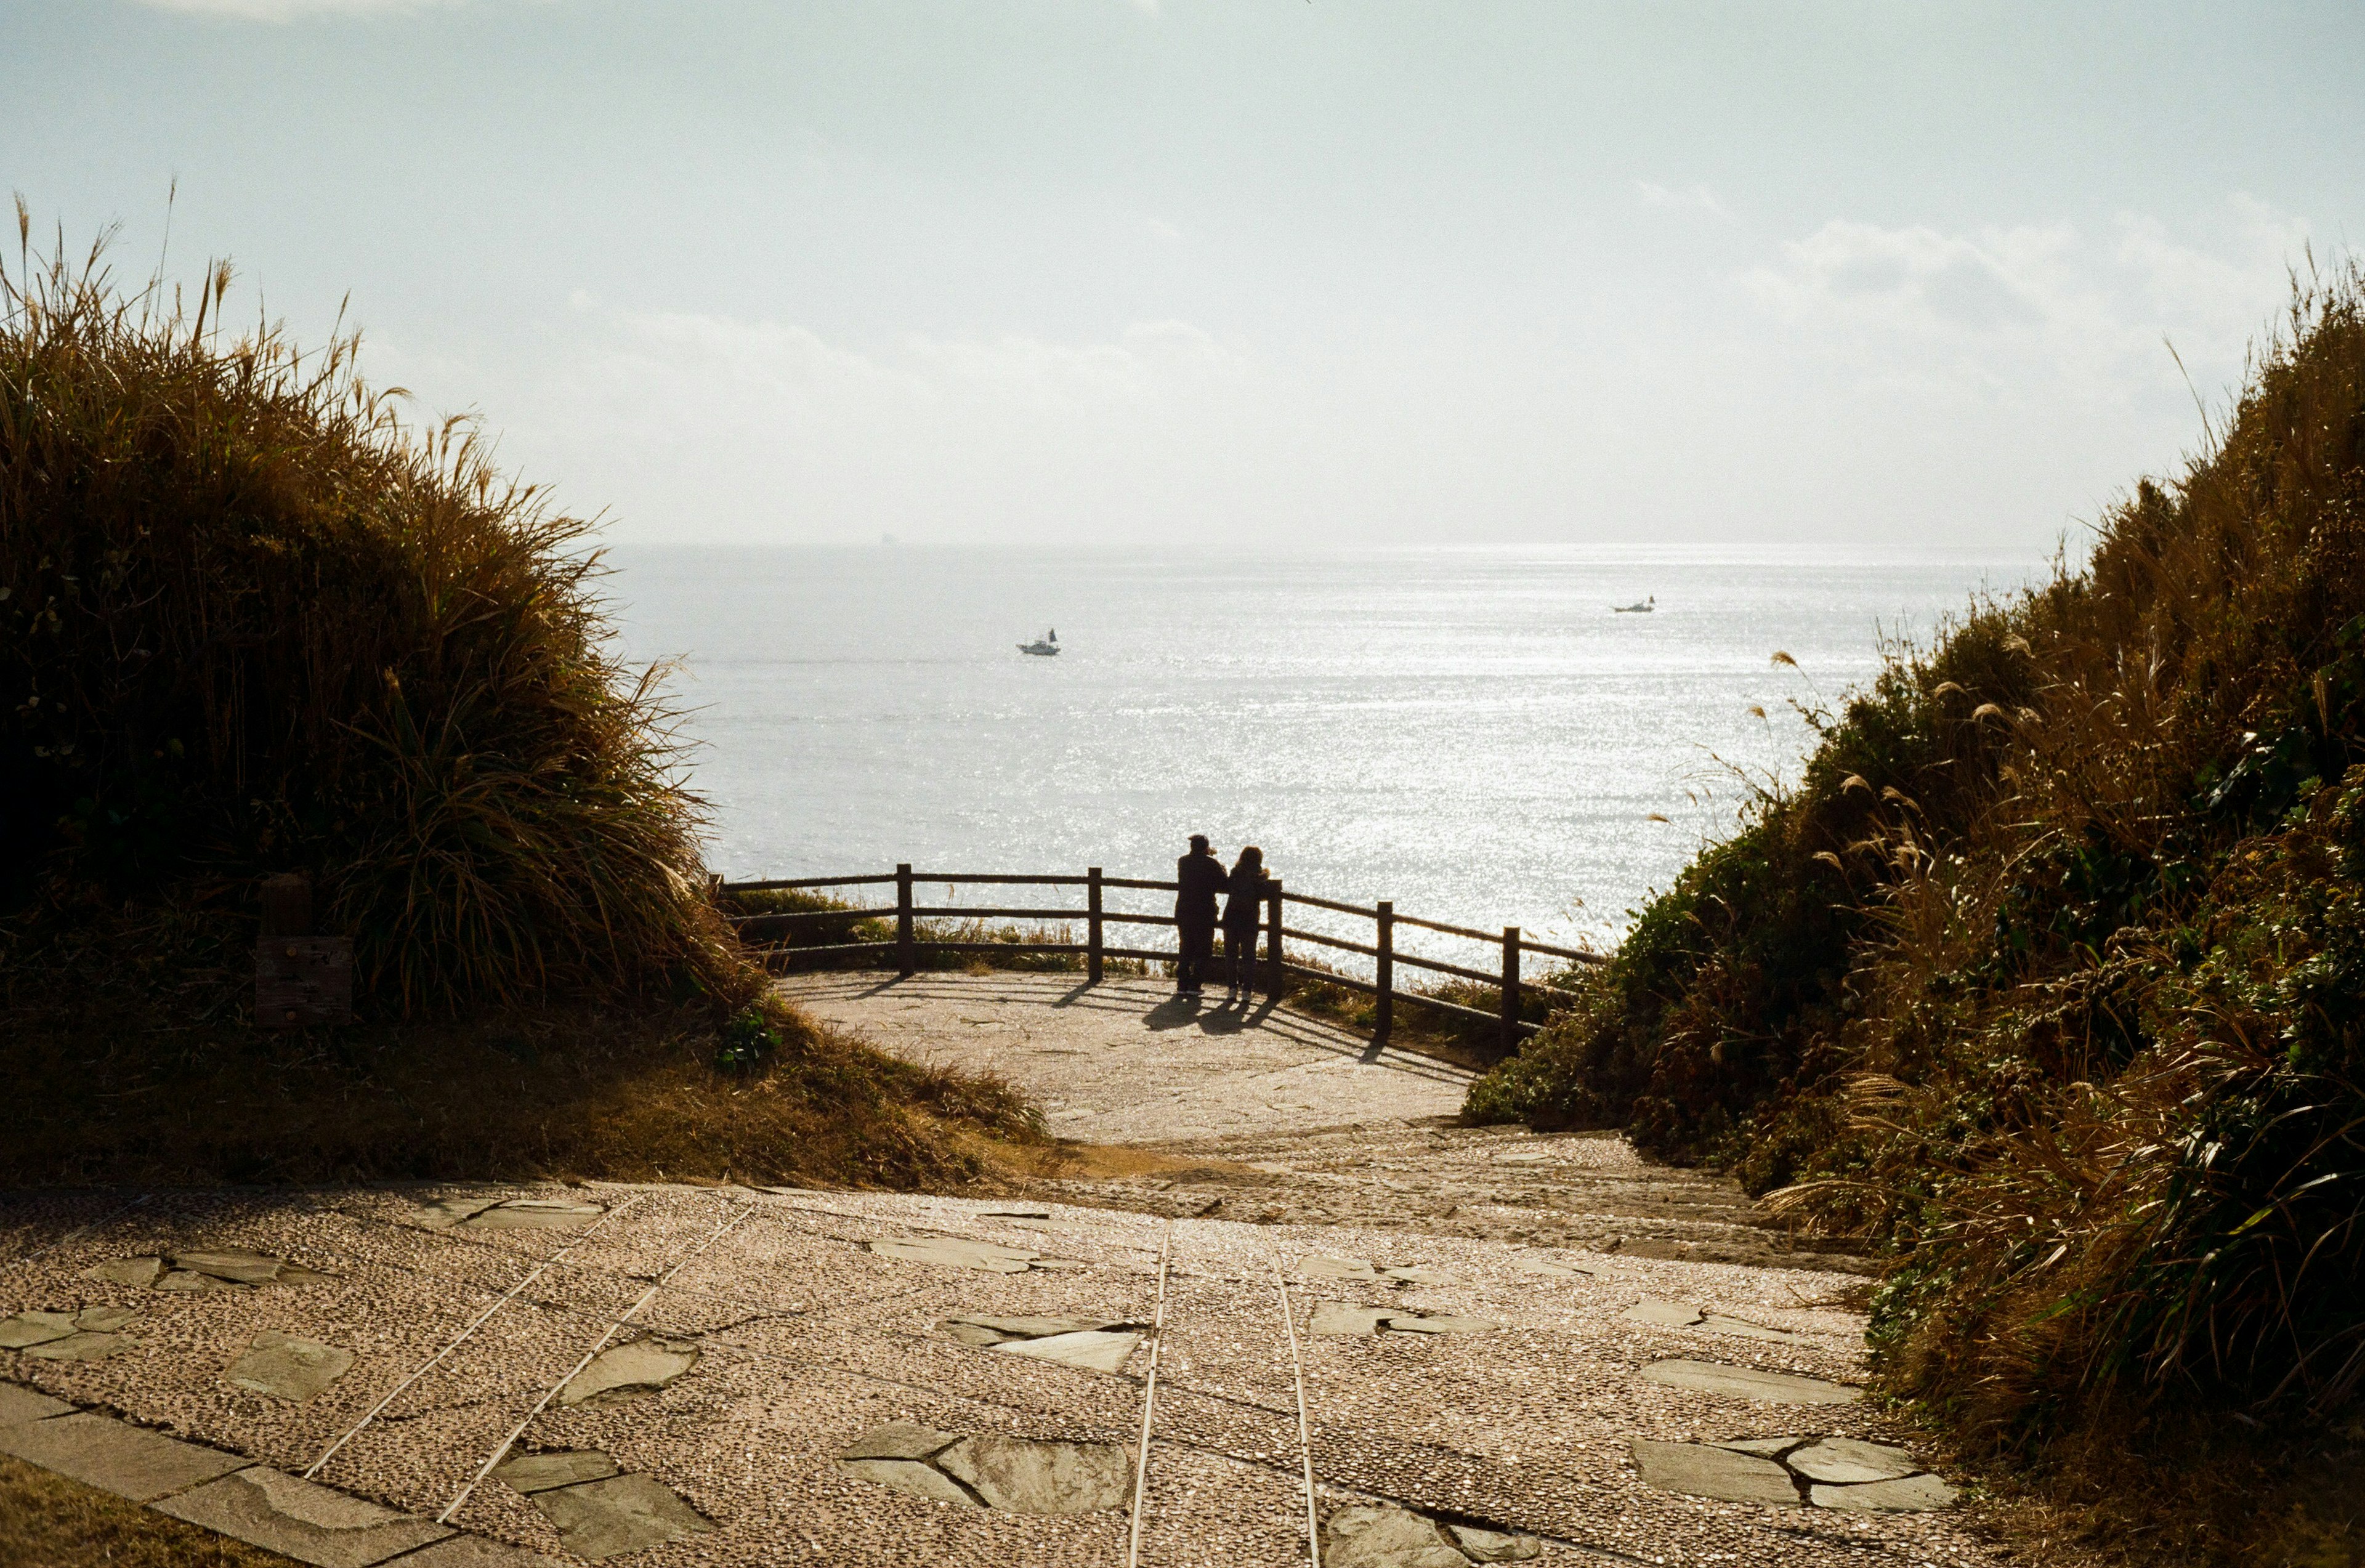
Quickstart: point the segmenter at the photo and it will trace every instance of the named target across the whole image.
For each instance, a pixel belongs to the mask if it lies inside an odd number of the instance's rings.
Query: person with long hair
[[[1227,901],[1221,917],[1229,981],[1227,1000],[1245,1001],[1253,995],[1255,949],[1257,935],[1267,893],[1268,878],[1259,846],[1245,846],[1226,879]]]

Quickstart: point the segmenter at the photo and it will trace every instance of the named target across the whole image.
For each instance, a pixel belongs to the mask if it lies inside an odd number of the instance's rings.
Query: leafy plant
[[[742,1075],[755,1071],[781,1047],[780,1036],[759,1012],[748,1008],[731,1015],[719,1031],[714,1063],[718,1070]]]

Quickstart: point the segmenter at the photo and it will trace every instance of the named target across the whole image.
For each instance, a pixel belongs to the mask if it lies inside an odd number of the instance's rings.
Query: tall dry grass
[[[1663,1155],[1724,1163],[1804,1222],[1887,1249],[1893,1264],[1875,1316],[1885,1379],[1967,1440],[2032,1452],[2108,1438],[2114,1453],[2206,1411],[2281,1432],[2328,1431],[2365,1389],[2365,274],[2349,264],[2300,279],[2287,315],[2258,348],[2242,395],[2175,479],[2143,481],[2102,519],[2090,562],[2007,604],[1973,605],[1933,648],[1901,650],[1873,686],[1828,716],[1799,788],[1773,798],[1651,905],[1580,1007],[1473,1093],[1478,1114],[1624,1126]]]
[[[307,354],[268,322],[234,329],[222,316],[232,279],[227,264],[209,268],[193,298],[161,282],[119,287],[102,244],[82,258],[35,255],[22,202],[15,267],[0,263],[0,816],[9,846],[0,890],[21,946],[59,917],[163,890],[236,913],[264,873],[310,873],[326,926],[354,937],[359,990],[371,1008],[408,1014],[573,991],[747,986],[746,971],[705,898],[692,834],[698,804],[682,786],[664,703],[649,673],[623,669],[609,651],[586,523],[498,472],[482,432],[466,420],[416,428],[401,420],[399,394],[364,384],[349,334]]]

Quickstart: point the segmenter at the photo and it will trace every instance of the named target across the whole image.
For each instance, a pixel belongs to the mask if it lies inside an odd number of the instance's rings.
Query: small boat
[[[1055,630],[1048,630],[1045,635],[1031,643],[1015,644],[1022,654],[1038,656],[1054,656],[1059,654],[1060,649]]]
[[[1655,595],[1630,605],[1613,607],[1613,613],[1647,613],[1653,612],[1655,609]]]

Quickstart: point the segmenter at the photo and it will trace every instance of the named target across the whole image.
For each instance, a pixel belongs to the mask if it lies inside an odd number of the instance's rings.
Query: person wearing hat
[[[1217,901],[1227,881],[1226,868],[1211,852],[1205,834],[1191,835],[1189,852],[1178,860],[1174,917],[1180,942],[1176,976],[1180,994],[1199,995],[1206,969],[1211,964],[1218,913]]]

